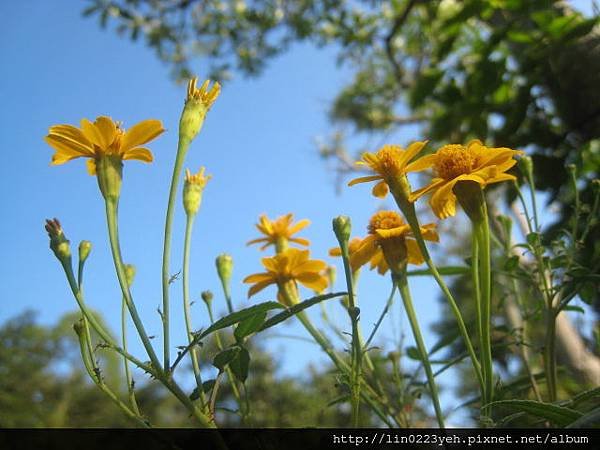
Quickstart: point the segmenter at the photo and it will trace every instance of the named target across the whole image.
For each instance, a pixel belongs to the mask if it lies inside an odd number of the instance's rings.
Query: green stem
[[[479,231],[477,227],[473,225],[472,228],[472,244],[471,271],[476,312],[477,333],[479,340],[479,349],[481,353],[484,346],[481,309],[482,309],[481,300],[480,272],[479,263]],[[485,370],[484,366],[481,370]],[[485,379],[485,374],[482,375]],[[484,395],[482,391],[482,396]]]
[[[366,342],[363,347],[363,350],[366,351],[368,347],[375,335],[385,316],[388,312],[393,303],[396,286],[397,285],[393,284],[391,292],[385,306],[374,327]]]
[[[556,317],[552,308],[550,306],[546,312],[546,337],[544,357],[544,362],[546,375],[548,396],[550,402],[555,402],[557,399],[557,373],[556,362],[555,345]]]
[[[123,356],[123,361],[126,380],[129,400],[131,405],[136,414],[140,415],[139,408],[136,399],[134,390],[133,381],[130,371],[129,366],[129,362],[127,358]],[[123,296],[121,304],[121,324],[122,344],[124,351],[127,351],[127,328],[126,324],[127,316],[127,310],[125,298]]]
[[[184,244],[183,269],[183,299],[184,317],[187,335],[190,346],[194,339],[191,323],[190,298],[189,289],[189,269],[191,242],[191,238],[194,220],[194,215],[187,215]],[[202,387],[202,382],[199,362],[195,347],[189,350],[194,375],[200,400],[202,407],[206,404],[204,393]]]
[[[396,202],[400,209],[404,214],[421,251],[422,255],[434,278],[445,296],[457,322],[465,346],[469,355],[477,378],[482,390],[484,383],[480,365],[470,339],[468,331],[464,323],[459,307],[432,260],[421,232],[415,209],[414,204],[404,200],[392,190]]]
[[[171,180],[165,224],[162,266],[162,291],[163,305],[162,309],[163,335],[164,367],[168,372],[170,365],[170,348],[169,325],[169,281],[170,277],[169,266],[171,246],[172,226],[177,191],[184,160],[190,145],[190,140],[181,138],[178,143],[177,152]]]
[[[349,306],[348,311],[351,320],[352,326],[351,379],[352,427],[359,427],[360,407],[360,392],[362,372],[361,368],[362,362],[362,353],[361,337],[359,329],[359,321],[360,311],[355,302],[354,289],[352,278],[352,272],[349,261],[348,241],[339,240],[345,273],[345,277],[348,291]]]
[[[440,405],[438,391],[430,364],[426,347],[424,343],[412,301],[406,275],[405,269],[403,273],[394,274],[394,282],[397,286],[401,295],[408,318],[412,329],[416,344],[420,354],[427,378],[438,424],[441,429],[445,428],[443,414]]]
[[[493,401],[494,387],[493,362],[491,347],[491,263],[490,240],[490,233],[487,209],[485,198],[482,190],[480,190],[480,199],[482,211],[480,222],[474,224],[477,230],[479,253],[480,279],[481,316],[482,348],[482,358],[483,374],[485,383],[484,396],[484,405]]]
[[[131,295],[130,290],[128,285],[121,253],[118,235],[118,227],[117,216],[118,204],[116,200],[106,199],[106,212],[111,250],[119,284],[136,329],[142,341],[144,347],[151,361],[157,372],[163,372],[161,365],[151,344],[142,322],[139,316]]]

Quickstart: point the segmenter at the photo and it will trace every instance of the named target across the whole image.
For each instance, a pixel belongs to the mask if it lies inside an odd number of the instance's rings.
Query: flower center
[[[402,174],[403,169],[401,163],[400,164],[399,151],[400,147],[391,145],[384,145],[377,153],[377,164],[376,171],[386,178],[390,177],[394,178]]]
[[[478,156],[475,152],[462,145],[453,144],[443,146],[437,153],[438,158],[434,165],[434,168],[438,176],[444,179],[449,180],[457,177],[461,175],[470,173],[476,166],[478,160]]]
[[[375,234],[375,231],[379,229],[390,229],[397,228],[404,225],[404,221],[399,214],[393,211],[380,211],[373,215],[368,226],[368,232],[371,234]]]

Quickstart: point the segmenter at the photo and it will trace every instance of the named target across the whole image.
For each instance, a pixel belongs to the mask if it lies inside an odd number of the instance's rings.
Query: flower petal
[[[86,160],[86,165],[87,171],[89,175],[94,176],[96,175],[96,160],[93,158],[91,158]]]
[[[268,281],[264,281],[257,283],[250,287],[248,291],[248,298],[252,297],[252,296],[261,291],[270,285],[275,283],[275,281],[270,280]]]
[[[381,181],[375,185],[372,190],[372,195],[378,198],[385,198],[389,192],[389,188],[386,182],[382,181]]]
[[[313,290],[317,292],[321,292],[327,288],[328,284],[327,278],[317,273],[312,273],[309,272],[300,274],[295,279],[308,288]]]
[[[274,279],[273,274],[269,273],[256,273],[248,276],[244,278],[243,283],[256,283]]]
[[[444,184],[446,180],[439,178],[434,178],[430,183],[430,184],[411,193],[409,197],[409,202],[415,202],[416,200],[430,191],[438,188]]]
[[[309,260],[300,264],[293,268],[291,272],[292,276],[296,277],[303,273],[314,272],[320,272],[326,269],[328,265],[324,261],[318,260]]]
[[[422,171],[432,167],[437,160],[438,157],[437,154],[432,154],[421,157],[412,163],[408,164],[405,169],[405,172],[409,172]]]
[[[402,166],[406,166],[418,153],[420,153],[425,146],[429,141],[417,141],[410,144],[407,149],[403,152],[401,158],[401,162]]]
[[[165,131],[160,120],[150,119],[138,123],[127,130],[123,138],[121,145],[122,150],[125,151],[146,143],[152,140]]]
[[[380,179],[384,178],[378,175],[371,175],[373,176],[369,176],[359,177],[352,180],[348,183],[348,186],[352,186],[356,184],[361,183],[369,182],[377,180],[382,180]]]
[[[108,148],[111,142],[106,142],[105,137],[95,125],[95,124],[88,120],[84,118],[80,122],[82,132],[89,141],[100,148],[104,149]]]
[[[299,245],[308,246],[310,245],[310,241],[306,239],[302,238],[289,238],[289,241],[292,242],[299,244]]]
[[[422,236],[426,240],[434,242],[439,242],[439,236],[436,230],[436,224],[430,223],[431,224],[427,224],[420,227]]]
[[[254,239],[247,242],[246,245],[250,245],[258,243],[267,242],[269,242],[269,239],[267,238],[256,238],[258,239]]]
[[[358,250],[350,256],[350,265],[354,271],[364,265],[372,259],[375,255],[378,249],[377,243],[377,239],[374,235],[370,235],[363,239],[360,246],[356,249]]]
[[[289,236],[290,235],[292,235],[298,232],[306,227],[311,224],[310,220],[306,219],[303,219],[299,221],[294,225],[288,229]]]
[[[104,116],[100,116],[95,120],[94,125],[97,129],[97,132],[102,136],[102,140],[105,144],[103,148],[105,149],[112,144],[115,139],[116,135],[117,129],[116,125],[110,117]]]
[[[416,241],[411,239],[406,239],[407,257],[408,263],[417,265],[421,264],[425,261],[422,254]]]
[[[131,149],[127,150],[122,154],[122,160],[137,160],[149,163],[153,161],[153,156],[149,149],[141,147]]]

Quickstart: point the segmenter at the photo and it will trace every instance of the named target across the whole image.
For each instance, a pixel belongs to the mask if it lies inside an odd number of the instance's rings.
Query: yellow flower
[[[485,146],[478,140],[472,140],[466,146],[456,144],[446,145],[438,149],[436,153],[422,157],[408,166],[407,171],[421,171],[433,167],[436,175],[428,185],[412,193],[409,199],[413,201],[433,190],[433,194],[429,202],[437,217],[444,218],[456,215],[456,196],[453,190],[457,182],[464,181],[476,182],[482,189],[488,185],[508,180],[516,180],[515,176],[505,173],[517,163],[514,156],[523,152],[505,148],[489,148]]]
[[[349,242],[348,246],[348,250],[350,258],[352,258],[352,256],[360,247],[363,241],[364,240],[358,237],[353,237]],[[379,258],[371,260],[371,270],[377,267],[380,274],[384,274],[388,269],[387,265],[383,259],[384,258]],[[341,247],[336,247],[329,250],[329,255],[333,257],[341,257]],[[352,268],[355,272],[359,267],[353,267]],[[352,259],[349,260],[352,261]]]
[[[265,237],[254,239],[248,242],[247,245],[258,243],[265,243],[259,250],[263,250],[272,244],[284,251],[287,247],[288,241],[296,243],[305,246],[311,245],[309,241],[303,238],[293,238],[292,236],[310,224],[310,220],[304,219],[299,221],[292,226],[293,218],[293,214],[289,213],[272,221],[265,215],[261,215],[258,223],[256,227]]]
[[[205,168],[201,167],[198,173],[192,174],[189,169],[186,169],[183,193],[183,204],[187,215],[195,215],[199,209],[202,198],[203,191],[207,183],[212,177],[211,175],[204,175]]]
[[[160,120],[145,120],[135,125],[126,131],[120,127],[119,123],[106,116],[100,116],[93,123],[87,119],[81,119],[80,128],[67,124],[51,126],[45,140],[56,152],[52,157],[51,165],[63,164],[73,159],[81,157],[89,158],[87,162],[88,172],[92,175],[96,175],[96,161],[100,158],[107,155],[116,156],[123,160],[138,160],[151,163],[153,159],[152,153],[146,148],[141,146],[149,142],[165,131]]]
[[[272,257],[263,258],[262,263],[268,272],[254,274],[250,275],[243,280],[244,283],[253,283],[248,292],[248,297],[252,296],[264,289],[271,284],[276,284],[281,292],[291,288],[296,291],[298,282],[310,289],[320,292],[327,288],[328,284],[328,279],[323,273],[328,265],[323,261],[309,259],[310,251],[291,248],[283,252]],[[287,304],[282,294],[277,297],[282,303]]]
[[[391,145],[385,145],[375,153],[365,152],[362,156],[362,160],[355,164],[368,166],[370,170],[376,173],[376,175],[366,176],[353,179],[348,183],[348,187],[356,184],[374,181],[379,181],[372,189],[372,195],[383,199],[388,193],[391,185],[399,182],[408,172],[407,168],[409,161],[421,151],[427,142],[414,142],[405,150],[399,146]]]
[[[220,94],[221,88],[220,84],[217,82],[215,82],[210,90],[208,90],[211,80],[205,80],[201,87],[197,89],[197,84],[198,78],[194,77],[188,82],[187,100],[197,100],[201,101],[204,105],[206,109],[210,109],[210,108]]]
[[[416,264],[422,264],[424,260],[417,243],[412,237],[411,228],[404,221],[399,214],[393,211],[379,211],[372,216],[368,228],[369,235],[362,239],[358,247],[350,256],[350,263],[354,271],[369,262],[371,270],[377,267],[378,273],[383,274],[393,265],[394,269],[407,263]],[[431,223],[421,227],[423,238],[430,241],[438,242],[439,238],[435,228],[435,224]]]
[[[216,81],[209,91],[210,80],[204,81],[200,88],[197,88],[197,76],[189,81],[187,89],[187,95],[184,108],[180,119],[179,130],[180,141],[182,140],[188,144],[195,138],[200,131],[202,127],[207,113],[219,95],[221,87]]]

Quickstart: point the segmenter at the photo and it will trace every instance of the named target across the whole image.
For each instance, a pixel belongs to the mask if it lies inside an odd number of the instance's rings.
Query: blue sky
[[[41,323],[50,324],[76,307],[59,265],[49,249],[43,219],[58,216],[75,250],[80,239],[92,240],[94,247],[86,268],[85,285],[88,304],[100,311],[114,330],[119,327],[120,296],[107,243],[103,204],[95,179],[86,174],[83,159],[52,168],[49,164],[52,151],[42,140],[50,125],[61,123],[79,124],[80,119],[108,115],[128,127],[146,118],[160,118],[168,131],[150,145],[156,160],[151,166],[138,162],[126,162],[120,212],[120,228],[124,259],[138,267],[133,295],[149,333],[160,337],[154,340],[160,355],[161,324],[156,309],[161,302],[160,271],[165,204],[176,146],[177,126],[185,94],[185,86],[177,86],[168,78],[168,71],[142,43],[133,43],[99,27],[95,19],[82,19],[83,3],[37,1],[0,3],[0,14],[5,18],[0,48],[3,61],[0,118],[3,128],[0,139],[5,161],[0,167],[3,216],[0,227],[4,257],[0,261],[0,323],[26,309],[37,310]],[[233,296],[238,308],[275,298],[272,289],[248,302],[242,278],[261,269],[258,247],[246,247],[244,243],[258,235],[253,226],[261,212],[273,217],[293,211],[297,219],[309,218],[313,224],[300,235],[312,240],[312,257],[327,259],[327,249],[335,245],[330,219],[341,213],[352,217],[355,234],[364,235],[369,216],[381,205],[370,196],[370,187],[362,185],[335,193],[334,178],[320,159],[313,141],[316,135],[328,135],[327,107],[341,85],[350,80],[350,74],[335,66],[335,52],[297,45],[288,53],[271,62],[263,75],[255,80],[237,77],[226,85],[210,113],[201,134],[193,144],[185,166],[195,171],[202,165],[214,176],[207,186],[194,233],[191,291],[197,301],[202,290],[213,290],[218,316],[225,311],[213,258],[225,251],[234,257]],[[326,360],[315,347],[292,339],[268,338],[267,347],[281,356],[283,374],[300,374],[307,363],[319,364]],[[388,296],[389,281],[372,273],[362,274],[359,296],[364,334],[368,334]],[[431,280],[417,279],[412,284],[417,313],[425,330],[438,316],[438,292]],[[406,320],[397,305],[392,315],[388,317],[378,343],[392,350],[394,333],[406,333],[406,343],[413,341]],[[184,343],[180,281],[171,288],[172,346]],[[184,217],[179,198],[174,226],[172,272],[180,270]],[[412,129],[390,137],[390,142],[405,145],[420,136]],[[200,301],[193,308],[195,329],[208,324]],[[308,336],[297,324],[281,326],[279,333]],[[331,303],[330,313],[348,328],[346,315]],[[131,338],[132,351],[141,356],[143,348]],[[207,68],[197,64],[197,74],[202,78]],[[432,346],[435,337],[426,331],[426,342]],[[310,312],[318,319],[318,308]]]

